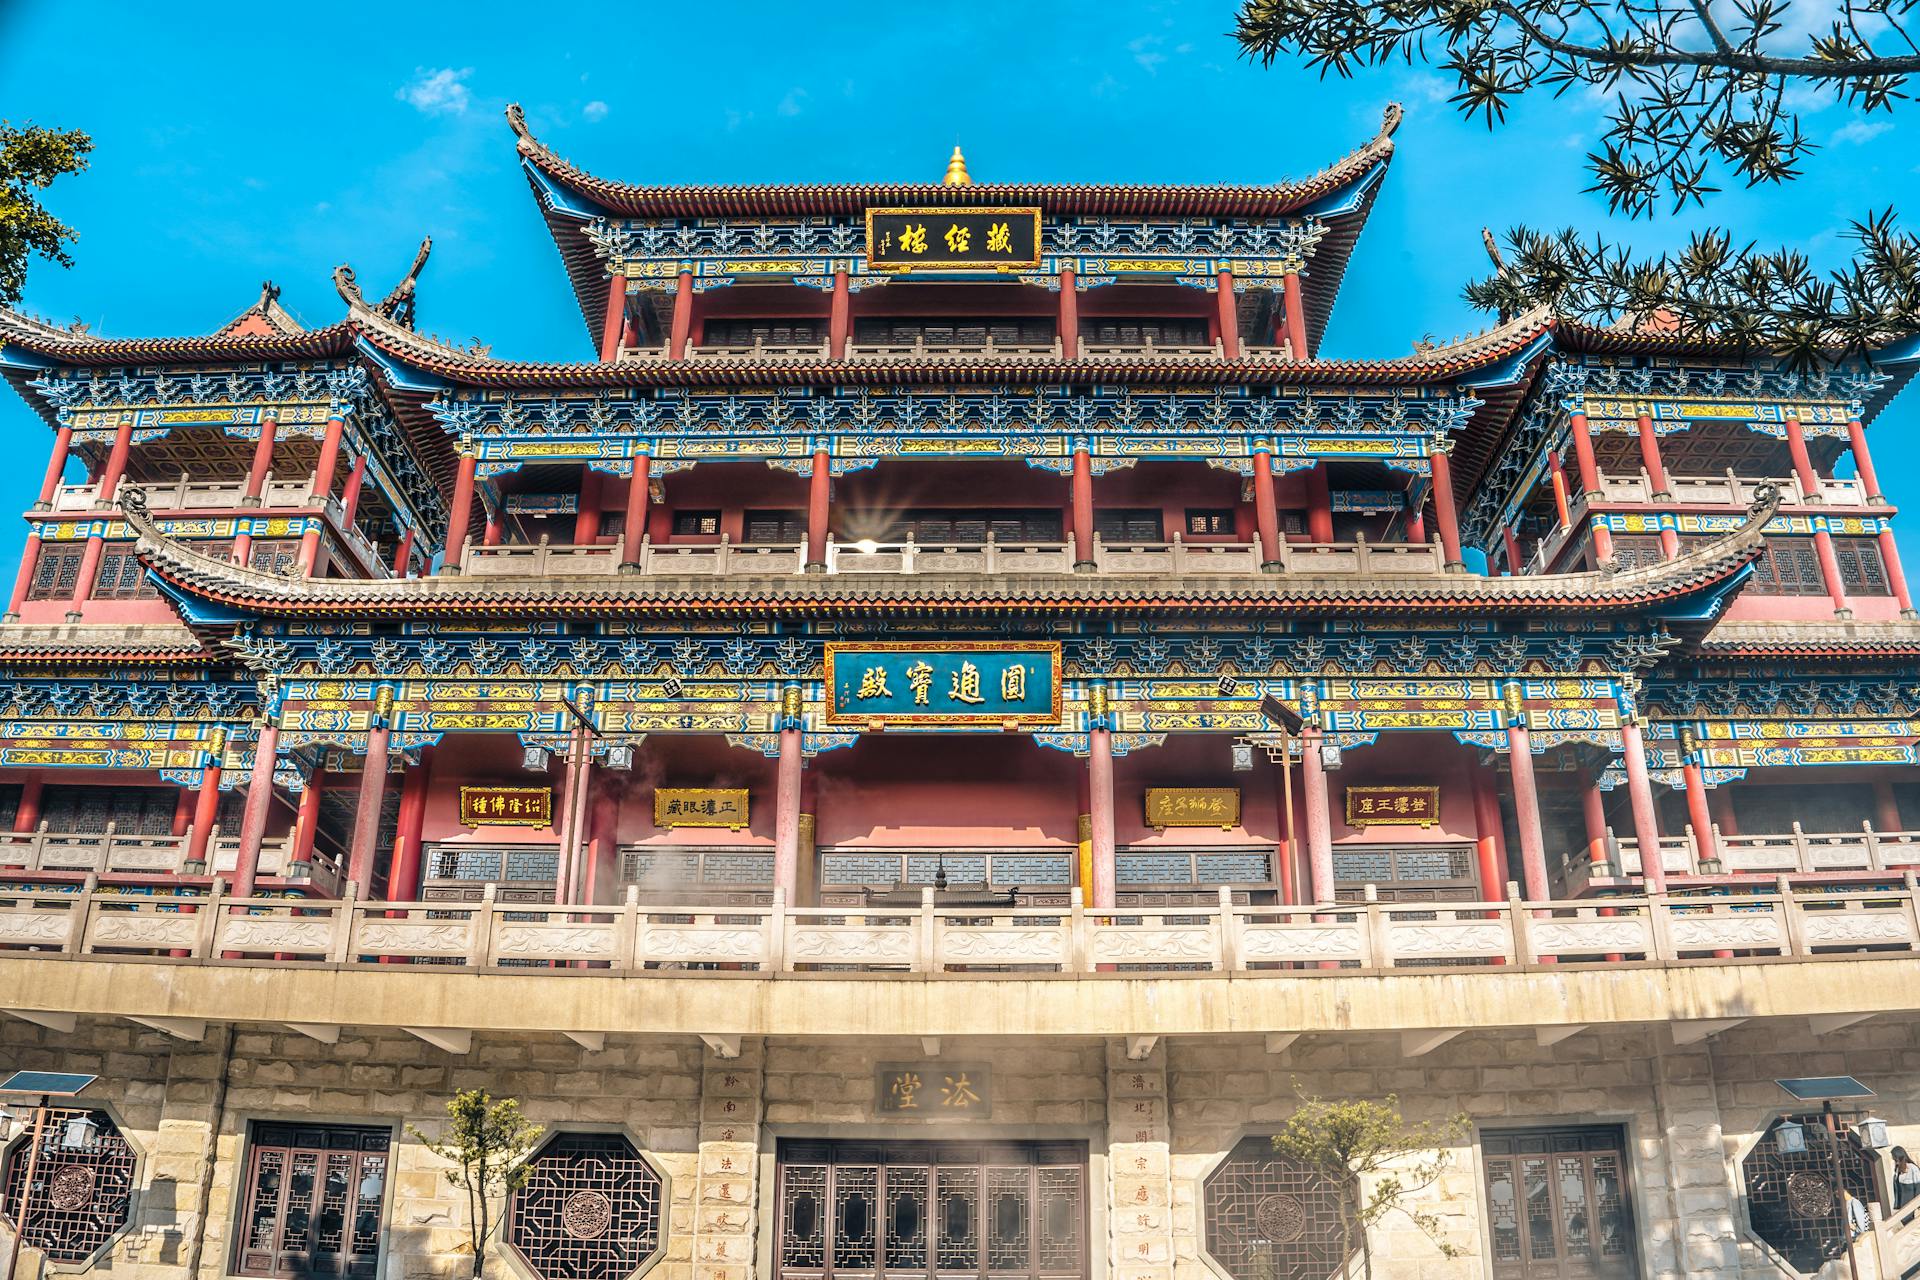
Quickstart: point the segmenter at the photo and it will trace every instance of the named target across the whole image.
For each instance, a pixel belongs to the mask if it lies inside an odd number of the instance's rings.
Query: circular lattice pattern
[[[1283,1193],[1268,1196],[1259,1202],[1254,1213],[1254,1220],[1262,1236],[1273,1243],[1291,1243],[1299,1240],[1305,1233],[1307,1225],[1307,1212],[1299,1197]]]
[[[57,1211],[74,1211],[82,1208],[92,1201],[97,1178],[92,1168],[79,1165],[66,1165],[55,1171],[49,1180],[48,1196],[51,1206]]]
[[[569,1235],[578,1240],[594,1240],[604,1234],[611,1223],[613,1209],[610,1199],[603,1193],[591,1190],[579,1190],[568,1196],[562,1208],[563,1227]]]
[[[1789,1209],[1796,1216],[1806,1218],[1824,1217],[1833,1210],[1833,1196],[1830,1184],[1827,1179],[1811,1173],[1797,1172],[1787,1177],[1786,1196]]]

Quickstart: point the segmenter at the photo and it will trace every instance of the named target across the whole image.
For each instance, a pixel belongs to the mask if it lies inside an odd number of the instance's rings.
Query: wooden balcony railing
[[[208,897],[0,891],[0,948],[63,957],[146,955],[218,963],[318,964],[357,967],[414,959],[478,970],[550,963],[630,974],[722,966],[766,974],[818,969],[927,974],[1269,972],[1273,980],[1344,970],[1386,971],[1454,963],[1462,974],[1496,974],[1539,964],[1639,965],[1910,957],[1920,953],[1920,889],[1909,872],[1898,889],[1794,895],[1781,880],[1771,893],[1703,898],[1612,898],[1599,902],[1508,902],[1383,904],[1289,907],[1235,905],[1224,888],[1216,905],[1088,911],[1076,889],[1067,908],[944,908],[927,889],[918,909],[789,908],[776,892],[772,906],[707,908],[643,905],[635,888],[620,905],[554,907],[497,901],[491,884],[478,902],[388,903],[224,897],[217,883]]]
[[[225,836],[216,824],[209,838],[207,865],[190,864],[186,855],[192,839],[192,827],[180,836],[120,834],[112,822],[100,833],[55,832],[44,821],[35,832],[0,832],[0,868],[16,868],[29,871],[171,875],[231,875],[236,867],[239,842],[238,836]],[[342,883],[338,863],[317,849],[311,861],[295,861],[291,836],[262,843],[258,874],[305,882],[327,894],[338,893]]]
[[[148,484],[142,486],[151,511],[225,509],[236,509],[254,506],[246,499],[246,481],[193,480],[184,472],[170,485]],[[316,505],[314,497],[316,478],[312,473],[293,479],[278,478],[268,472],[257,506],[261,509],[297,509]],[[80,512],[100,509],[99,482],[58,486],[49,509],[55,512]]]
[[[1679,834],[1660,838],[1660,863],[1667,876],[1745,874],[1764,876],[1842,872],[1898,873],[1907,868],[1920,867],[1920,831],[1877,831],[1865,820],[1857,831],[1808,833],[1796,822],[1789,833],[1730,836],[1713,827],[1713,838],[1721,854],[1716,862],[1708,845],[1690,824]],[[1571,888],[1600,875],[1643,875],[1644,862],[1637,838],[1610,833],[1611,864],[1571,867]]]
[[[1810,500],[1802,494],[1798,480],[1792,477],[1776,478],[1741,477],[1730,469],[1720,476],[1686,476],[1668,473],[1666,489],[1674,503],[1747,507],[1756,500],[1756,491],[1765,484],[1777,487],[1783,506],[1806,506]],[[1606,474],[1601,477],[1603,500],[1616,503],[1655,503],[1655,486],[1644,469],[1633,475]],[[1868,506],[1864,486],[1856,479],[1823,478],[1819,478],[1819,500],[1812,505],[1839,506]]]

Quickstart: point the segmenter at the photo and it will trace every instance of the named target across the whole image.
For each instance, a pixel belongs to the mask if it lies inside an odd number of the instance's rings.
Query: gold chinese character
[[[924,225],[907,224],[902,229],[900,235],[900,249],[902,253],[921,254],[925,252],[927,246],[926,229]]]
[[[932,667],[922,659],[907,668],[906,674],[913,696],[914,704],[922,706],[928,705],[930,686],[934,672]]]
[[[988,231],[986,248],[990,252],[1012,253],[1012,249],[1009,225],[1003,222],[990,224]]]
[[[950,700],[970,704],[980,704],[985,700],[980,692],[980,672],[973,662],[963,662],[959,668],[952,676],[949,693]]]
[[[1026,697],[1026,681],[1028,670],[1025,664],[1014,664],[1003,669],[1001,676],[1001,697],[1003,701],[1023,701]]]
[[[1395,797],[1393,804],[1394,811],[1399,814],[1405,814],[1409,811],[1410,801],[1410,797],[1403,793]]]
[[[892,1080],[888,1090],[895,1110],[918,1109],[917,1092],[923,1082],[917,1073],[909,1071],[897,1073]]]
[[[942,1091],[942,1105],[959,1109],[965,1109],[980,1101],[979,1095],[975,1092],[966,1072],[945,1076]]]
[[[970,230],[957,224],[950,224],[945,234],[944,239],[951,253],[965,253],[969,250],[970,236]]]
[[[884,668],[877,666],[865,669],[856,696],[862,699],[893,696],[886,682],[887,674]]]

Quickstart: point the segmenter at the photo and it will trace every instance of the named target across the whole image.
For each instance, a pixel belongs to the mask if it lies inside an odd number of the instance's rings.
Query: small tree
[[[36,193],[47,189],[57,178],[85,170],[93,143],[89,136],[80,130],[63,130],[28,124],[17,126],[0,119],[0,304],[16,304],[23,294],[28,258],[35,254],[69,268],[73,263],[64,246],[74,240],[77,233],[45,210]]]
[[[451,1184],[466,1191],[469,1203],[469,1227],[473,1250],[472,1277],[482,1276],[488,1242],[494,1228],[491,1200],[509,1195],[523,1184],[529,1171],[522,1162],[544,1131],[525,1118],[516,1099],[495,1100],[484,1090],[461,1091],[445,1105],[449,1119],[441,1137],[435,1140],[409,1124],[408,1131],[432,1152],[455,1165],[446,1175]]]
[[[1438,1216],[1416,1206],[1417,1197],[1435,1184],[1451,1162],[1450,1148],[1467,1134],[1470,1122],[1464,1115],[1410,1126],[1401,1115],[1397,1096],[1389,1095],[1381,1103],[1366,1100],[1330,1101],[1302,1095],[1300,1106],[1271,1141],[1275,1151],[1320,1174],[1341,1191],[1337,1196],[1343,1259],[1359,1247],[1364,1276],[1373,1277],[1369,1231],[1388,1215],[1399,1212],[1423,1232],[1447,1258],[1458,1256],[1461,1249],[1444,1238]]]

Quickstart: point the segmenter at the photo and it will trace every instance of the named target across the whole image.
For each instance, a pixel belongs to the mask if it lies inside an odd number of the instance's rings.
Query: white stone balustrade
[[[1689,476],[1667,473],[1667,491],[1671,499],[1655,497],[1655,486],[1644,468],[1634,474],[1602,474],[1602,500],[1611,503],[1650,503],[1669,500],[1679,504],[1751,506],[1760,487],[1771,484],[1780,491],[1782,507],[1813,505],[1838,506],[1865,506],[1869,503],[1863,485],[1856,479],[1819,477],[1817,499],[1804,496],[1796,477],[1740,477],[1730,470],[1719,476]]]
[[[1893,872],[1920,865],[1920,831],[1876,831],[1870,822],[1863,821],[1858,830],[1847,832],[1805,832],[1797,821],[1788,833],[1727,836],[1715,825],[1712,838],[1721,852],[1718,867],[1713,864],[1709,847],[1690,824],[1682,834],[1660,838],[1661,866],[1668,876],[1746,874],[1773,876],[1784,873]],[[1611,839],[1619,872],[1633,877],[1642,874],[1644,864],[1637,839],[1616,834]],[[1594,868],[1574,868],[1584,878],[1593,874]]]
[[[733,907],[710,909],[642,904],[633,889],[624,904],[554,907],[498,902],[490,885],[479,902],[390,903],[272,898],[193,897],[0,891],[0,951],[26,949],[54,956],[146,954],[217,963],[317,963],[357,966],[420,958],[480,970],[526,961],[648,975],[723,966],[766,974],[821,970],[937,974],[1248,972],[1267,979],[1453,963],[1461,973],[1498,972],[1545,963],[1616,965],[1910,957],[1920,949],[1920,891],[1910,871],[1896,889],[1795,895],[1781,879],[1764,892],[1738,896],[1625,898],[1529,903],[1517,897],[1494,903],[1346,903],[1317,907],[1236,906],[1224,889],[1217,905],[1089,911],[1078,897],[1066,908],[945,908],[927,890],[919,907],[856,911],[839,908]]]
[[[186,855],[192,839],[192,829],[178,836],[122,834],[110,822],[102,833],[55,832],[44,822],[33,832],[0,832],[0,867],[37,871],[173,875],[231,875],[236,869],[239,837],[224,835],[216,824],[208,841],[208,866],[189,866]],[[339,869],[332,859],[317,851],[311,863],[295,863],[291,835],[263,842],[257,873],[311,883],[328,892],[338,892]]]
[[[225,481],[194,480],[184,473],[171,485],[142,485],[150,510],[158,512],[181,510],[224,510],[255,506],[247,501],[245,480]],[[277,478],[268,472],[257,506],[261,509],[298,509],[316,506],[314,495],[315,478],[311,473],[294,479]],[[56,512],[81,512],[101,509],[98,482],[57,487],[50,509]]]

